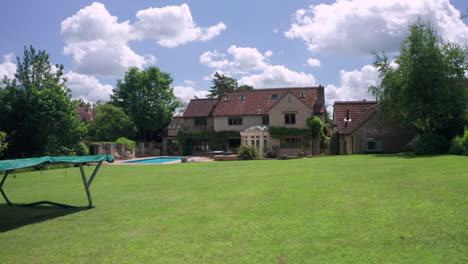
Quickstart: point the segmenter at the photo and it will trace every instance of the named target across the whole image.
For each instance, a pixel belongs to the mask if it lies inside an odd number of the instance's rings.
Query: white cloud
[[[339,0],[332,4],[311,5],[309,8],[297,10],[291,26],[285,34],[288,38],[300,38],[307,44],[310,51],[340,54],[368,54],[373,50],[384,50],[390,52],[397,51],[402,40],[408,33],[408,25],[413,22],[419,17],[430,22],[441,35],[445,39],[465,45],[468,43],[468,27],[460,18],[460,12],[447,0],[388,0],[384,1],[366,0],[355,0],[345,1]]]
[[[314,58],[310,58],[307,60],[307,64],[311,67],[320,67],[321,65],[321,64],[320,60]]]
[[[195,87],[190,86],[174,86],[174,94],[184,102],[187,102],[196,97],[199,98],[206,98],[210,91],[204,90],[199,91],[194,88]],[[195,83],[190,83],[193,84]]]
[[[155,57],[151,55],[142,56],[137,54],[129,47],[128,42],[132,38],[131,30],[131,26],[128,21],[118,23],[117,18],[109,13],[103,4],[95,2],[90,5],[80,10],[74,15],[61,22],[61,33],[66,45],[64,49],[64,53],[73,56],[73,62],[75,66],[75,70],[80,73],[87,74],[105,76],[122,76],[127,69],[133,66],[141,68],[155,62]]]
[[[245,84],[250,85],[256,88],[269,88],[292,87],[296,86],[298,87],[307,86],[311,86],[315,85],[315,79],[313,75],[300,72],[296,72],[289,69],[282,65],[277,65],[273,66],[269,66],[261,73],[243,77],[239,80],[239,84]]]
[[[267,59],[269,57],[274,53],[270,50],[266,51],[265,54],[260,53],[256,48],[244,47],[239,47],[232,45],[227,49],[227,53],[232,57],[232,61],[225,58],[229,55],[221,53],[216,50],[212,52],[210,51],[203,53],[200,57],[200,63],[206,66],[213,68],[219,69],[223,69],[228,72],[237,73],[245,73],[251,71],[259,71],[264,69],[268,66]]]
[[[234,75],[243,75],[239,81],[240,85],[246,84],[251,85],[256,88],[280,87],[303,86],[311,86],[315,84],[315,79],[313,75],[301,72],[295,72],[282,65],[271,65],[268,58],[274,55],[270,49],[262,54],[258,49],[249,47],[238,47],[232,44],[227,50],[227,54],[220,53],[216,50],[212,52],[210,51],[203,53],[200,57],[200,63],[211,68],[216,68],[216,71],[210,76],[205,76],[203,80],[211,80],[215,72],[229,76]]]
[[[326,101],[329,106],[328,110],[330,111],[334,101],[341,101],[364,100],[362,99],[371,100],[376,100],[368,91],[369,86],[376,86],[380,85],[379,71],[374,66],[370,65],[365,65],[359,70],[348,71],[342,70],[340,72],[340,86],[328,85],[325,89],[325,96]]]
[[[73,72],[68,72],[65,76],[67,79],[66,86],[72,90],[72,98],[79,98],[89,102],[95,102],[99,100],[103,100],[105,101],[110,99],[110,95],[112,92],[112,85],[102,84],[95,77],[77,73]]]
[[[4,62],[0,64],[0,82],[2,81],[5,76],[9,79],[13,79],[16,72],[16,68],[17,68],[15,63],[13,63],[13,59],[14,57],[12,53],[4,55]]]
[[[226,27],[225,23],[219,22],[217,25],[206,28],[197,27],[196,23],[193,20],[189,6],[185,3],[180,6],[168,6],[161,8],[151,8],[138,11],[136,15],[138,19],[134,26],[134,29],[136,37],[142,39],[147,38],[156,40],[159,45],[166,47],[173,47],[193,41],[206,41],[211,39],[220,34]]]
[[[137,54],[129,46],[130,41],[153,39],[159,44],[166,47],[174,47],[192,41],[206,41],[220,34],[226,27],[222,22],[208,28],[197,27],[192,17],[188,5],[184,4],[180,6],[169,6],[162,8],[153,8],[137,11],[138,21],[132,25],[129,21],[119,22],[117,17],[111,15],[102,3],[95,2],[80,10],[75,14],[65,19],[61,24],[61,33],[65,42],[64,53],[73,56],[74,71],[84,74],[113,77],[120,76],[131,67],[143,68],[156,62],[156,57],[150,54],[144,55]]]

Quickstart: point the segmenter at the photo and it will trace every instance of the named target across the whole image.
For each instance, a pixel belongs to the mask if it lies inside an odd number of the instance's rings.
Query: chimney
[[[324,86],[319,85],[319,87],[317,89],[317,100],[316,104],[321,105],[325,105],[324,87]]]

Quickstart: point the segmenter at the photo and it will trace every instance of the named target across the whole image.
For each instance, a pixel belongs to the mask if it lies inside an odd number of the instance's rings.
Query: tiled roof
[[[218,99],[191,99],[183,115],[183,117],[206,117],[210,116],[212,112],[214,107],[218,101]]]
[[[229,99],[227,101],[224,97],[220,99],[213,113],[213,116],[227,116],[250,115],[256,115],[267,114],[271,107],[275,105],[284,96],[289,92],[294,95],[317,113],[324,113],[324,95],[323,97],[324,88],[320,86],[321,87],[284,88],[268,89],[256,89],[248,91],[236,91],[228,93]],[[272,94],[278,94],[279,98],[275,100],[270,99]],[[240,96],[244,96],[244,100],[240,100]],[[305,95],[301,98],[301,94]]]
[[[94,109],[87,107],[78,107],[75,109],[79,114],[79,118],[80,120],[88,123],[92,123],[94,120],[93,121],[94,115]]]
[[[351,133],[358,128],[372,116],[376,111],[377,105],[377,101],[336,101],[334,104],[333,120],[333,124],[337,127],[340,134],[347,134]],[[349,112],[349,121],[346,121],[348,110]]]

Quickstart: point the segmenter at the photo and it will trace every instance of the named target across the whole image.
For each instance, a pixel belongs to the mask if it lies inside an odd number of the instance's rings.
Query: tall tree
[[[213,85],[209,91],[210,93],[208,96],[212,98],[220,97],[224,94],[233,91],[238,87],[238,83],[236,79],[223,75],[225,74],[220,74],[216,72],[212,81]]]
[[[111,96],[111,103],[123,109],[131,118],[138,128],[139,139],[144,140],[151,140],[156,138],[159,134],[170,122],[176,108],[180,105],[180,101],[174,94],[171,84],[173,80],[169,73],[161,72],[158,67],[151,67],[142,71],[135,67],[132,67],[126,72],[124,80],[118,80]]]
[[[391,119],[399,122],[404,126],[417,128],[424,134],[441,134],[449,138],[463,131],[463,127],[466,123],[464,115],[467,108],[467,89],[464,85],[465,73],[468,69],[467,58],[467,46],[462,47],[456,44],[443,41],[430,25],[420,19],[410,26],[410,35],[401,43],[400,55],[395,58],[397,67],[391,65],[388,57],[384,54],[375,54],[374,65],[378,68],[382,81],[380,87],[371,87],[370,91],[380,100],[379,107],[384,114]]]
[[[132,138],[136,135],[137,130],[134,123],[125,113],[122,108],[109,104],[99,104],[95,109],[96,117],[95,115],[94,121],[89,130],[89,131],[93,133],[92,138],[97,141],[114,141],[121,137]]]
[[[28,49],[25,46],[23,59],[17,58],[17,71],[13,80],[5,79],[3,83],[5,87],[0,93],[0,129],[8,133],[10,140],[8,155],[12,157],[26,157],[44,155],[73,155],[76,149],[86,132],[86,126],[79,121],[75,109],[76,105],[72,102],[70,90],[66,88],[63,76],[63,65],[56,65],[57,70],[53,71],[46,51],[36,51],[31,45]]]

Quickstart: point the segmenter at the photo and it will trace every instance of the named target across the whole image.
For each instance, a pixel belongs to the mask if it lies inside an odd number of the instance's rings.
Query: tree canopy
[[[126,72],[124,80],[118,80],[111,96],[111,103],[116,106],[121,107],[124,111],[133,121],[136,124],[140,140],[151,140],[156,138],[160,133],[170,122],[175,110],[180,104],[180,100],[175,96],[171,85],[173,80],[169,73],[162,72],[158,67],[151,67],[144,70],[140,70],[136,67],[132,67]]]
[[[135,124],[121,108],[107,103],[103,104],[98,104],[95,110],[96,115],[95,116],[93,124],[90,126],[89,131],[93,140],[98,141],[114,141],[121,137],[130,138],[134,138],[136,134],[137,130]]]
[[[0,132],[0,158],[3,154],[3,153],[6,149],[8,145],[8,143],[6,141],[7,134],[5,132],[1,131]]]
[[[370,91],[379,99],[379,107],[385,116],[395,121],[400,122],[403,126],[416,128],[424,134],[434,133],[444,135],[449,139],[462,131],[466,123],[465,114],[468,108],[467,99],[467,89],[464,83],[465,73],[468,69],[467,60],[467,47],[443,41],[431,26],[420,19],[410,26],[410,35],[401,43],[400,55],[396,57],[393,65],[386,54],[375,54],[374,66],[378,68],[382,81],[380,87],[371,87]]]
[[[45,155],[73,155],[79,143],[86,133],[86,125],[79,121],[75,109],[76,105],[72,102],[70,90],[66,88],[63,76],[63,65],[57,65],[53,71],[47,51],[37,51],[31,46],[24,49],[23,59],[17,58],[17,71],[13,80],[4,79],[3,84],[5,88],[0,90],[0,130],[5,131],[9,136],[9,146],[7,155],[11,157],[27,157]]]
[[[220,73],[216,72],[213,79],[212,80],[213,85],[209,91],[211,93],[207,96],[213,98],[214,98],[222,96],[223,94],[238,90],[250,90],[254,89],[253,86],[247,85],[243,85],[239,86],[237,80],[231,77],[229,77],[223,74],[218,74]]]

